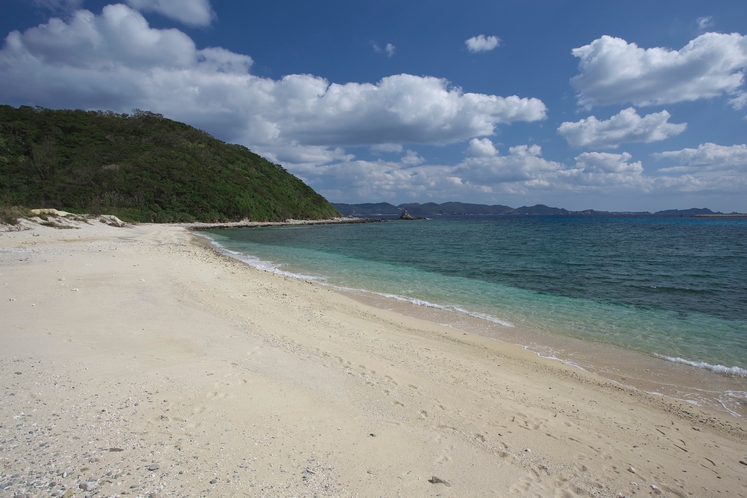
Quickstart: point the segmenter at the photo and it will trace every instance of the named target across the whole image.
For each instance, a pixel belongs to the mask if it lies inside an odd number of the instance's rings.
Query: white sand
[[[67,230],[38,226],[23,232],[0,232],[0,471],[0,496],[173,496],[604,496],[747,496],[747,435],[744,422],[727,415],[631,390],[506,344],[366,306],[321,286],[260,271],[216,253],[182,227],[143,225],[121,229],[95,222]],[[450,484],[428,482],[434,475]]]

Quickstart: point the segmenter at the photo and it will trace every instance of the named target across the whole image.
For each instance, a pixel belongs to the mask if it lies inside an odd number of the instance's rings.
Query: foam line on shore
[[[497,318],[491,315],[486,314],[477,312],[473,312],[454,306],[453,309],[455,311],[466,314],[473,317],[481,319],[507,327],[514,327],[514,324],[508,321]]]
[[[698,407],[703,406],[700,402],[690,399],[666,395],[656,391],[641,389],[634,385],[625,383],[615,379],[607,378],[607,380],[617,385],[633,390],[640,391],[653,396],[666,397]],[[555,356],[552,352],[544,354],[534,349],[530,346],[523,346],[525,350],[535,354],[541,358],[562,363],[569,366],[594,375],[597,374],[592,370],[586,369],[577,363]],[[737,418],[741,418],[741,415],[729,409],[721,399],[718,399],[719,404],[729,413]],[[728,392],[724,394],[730,394]]]
[[[300,274],[280,270],[281,265],[261,259],[246,253],[231,250],[226,248],[216,241],[207,236],[195,233],[195,235],[205,238],[221,253],[243,262],[255,268],[293,278],[313,281],[344,292],[360,292],[408,303],[415,305],[463,314],[507,327],[515,327],[511,322],[483,313],[470,311],[458,306],[450,305],[446,306],[415,298],[411,298],[395,294],[372,291],[364,289],[351,288],[329,284],[326,278],[322,277]]]
[[[655,356],[668,361],[687,365],[708,370],[712,372],[726,376],[747,378],[747,369],[736,366],[729,367],[722,365],[715,365],[701,361],[693,361],[677,357],[671,357],[669,356],[656,354]]]
[[[370,291],[363,289],[352,289],[340,287],[335,288],[345,291],[356,291],[375,295],[389,299],[393,299],[398,301],[405,302],[415,305],[464,314],[476,318],[484,320],[507,327],[515,327],[512,323],[487,314],[477,312],[473,312],[454,305],[441,305],[416,298],[411,298],[395,294]]]
[[[309,280],[320,283],[324,283],[325,279],[315,276],[294,273],[281,270],[280,265],[269,261],[263,260],[254,256],[241,252],[233,251],[226,248],[216,241],[209,237],[198,233],[192,232],[193,235],[204,238],[220,253],[242,262],[252,267],[260,270],[285,276],[301,280]]]

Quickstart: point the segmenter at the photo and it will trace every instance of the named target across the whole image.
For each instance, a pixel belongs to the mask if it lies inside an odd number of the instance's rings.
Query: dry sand
[[[182,227],[142,225],[120,229],[94,221],[66,231],[28,223],[32,230],[0,233],[0,496],[452,496],[747,496],[747,433],[745,423],[728,415],[643,393],[527,352],[522,348],[362,304],[319,285],[256,270],[217,253]]]

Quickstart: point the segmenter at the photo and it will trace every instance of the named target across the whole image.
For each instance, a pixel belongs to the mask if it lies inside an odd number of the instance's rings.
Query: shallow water
[[[697,219],[612,219],[473,217],[445,217],[427,221],[213,230],[205,233],[217,243],[252,265],[317,280],[373,298],[387,298],[383,302],[414,304],[430,319],[455,325],[467,319],[476,332],[526,345],[550,356],[561,356],[570,361],[587,347],[603,346],[669,360],[672,364],[716,373],[725,380],[747,378],[747,220]],[[744,397],[741,381],[732,386],[717,382],[719,391],[731,391],[737,406]],[[597,349],[590,357],[606,356]],[[606,369],[596,358],[596,370]]]

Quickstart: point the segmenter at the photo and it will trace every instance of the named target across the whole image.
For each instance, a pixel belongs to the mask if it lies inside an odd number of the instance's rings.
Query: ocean
[[[563,218],[458,216],[416,221],[229,229],[202,232],[230,254],[256,267],[330,285],[367,302],[527,347],[543,356],[552,357],[641,389],[728,411],[736,416],[747,416],[747,219],[703,218]]]

